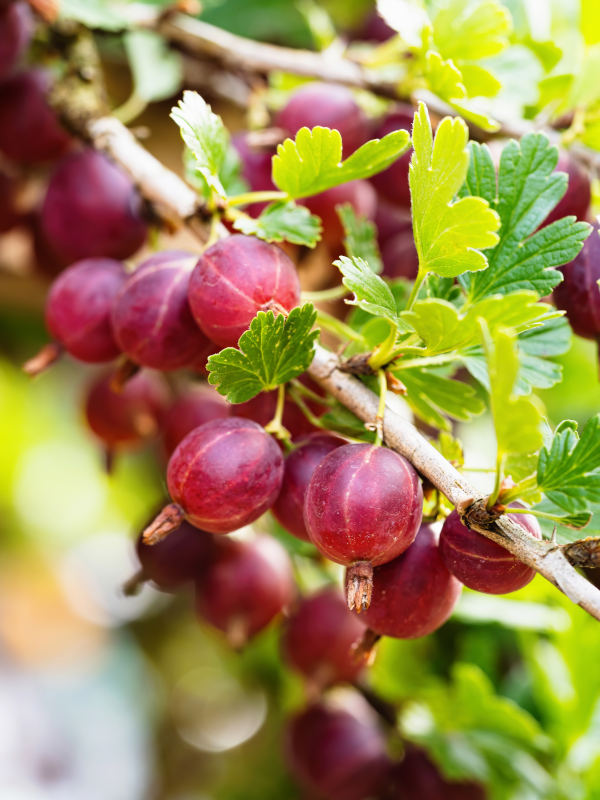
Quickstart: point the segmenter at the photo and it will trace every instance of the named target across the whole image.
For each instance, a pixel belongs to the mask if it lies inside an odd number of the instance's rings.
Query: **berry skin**
[[[199,353],[203,353],[208,344],[206,338],[195,323],[188,304],[187,293],[190,275],[196,260],[196,256],[180,251],[165,251],[146,259],[126,281],[114,301],[111,318],[115,339],[122,350],[135,364],[164,371],[177,369],[193,364]]]
[[[486,800],[486,792],[483,786],[471,781],[452,781],[445,779],[424,751],[413,746],[408,746],[401,762],[393,768],[395,789],[393,796],[394,800],[460,800]]]
[[[285,457],[283,484],[278,497],[271,511],[279,523],[289,532],[298,538],[307,541],[311,541],[304,520],[304,501],[307,488],[315,469],[327,454],[346,443],[342,438],[326,433],[316,433],[309,436],[294,450]]]
[[[253,237],[238,234],[219,241],[204,252],[193,271],[189,286],[189,301],[194,318],[209,339],[224,347],[237,345],[239,339],[259,310],[289,311],[300,302],[300,283],[293,263],[280,248]]]
[[[375,187],[379,195],[389,202],[410,209],[410,192],[408,180],[409,165],[413,149],[409,149],[387,169],[371,178],[371,182]],[[387,116],[380,124],[375,133],[376,137],[380,138],[394,131],[402,129],[411,132],[414,114],[411,107],[401,107]]]
[[[103,256],[121,259],[129,258],[141,247],[146,237],[146,226],[140,216],[140,199],[130,179],[103,154],[89,149],[69,155],[59,163],[51,177],[42,208],[42,228],[49,245],[60,257],[70,260],[93,256]]]
[[[45,313],[46,326],[54,341],[24,365],[25,372],[33,375],[43,370],[59,356],[62,347],[74,358],[87,363],[101,363],[110,361],[120,354],[110,323],[111,304],[127,276],[121,262],[103,258],[90,258],[75,263],[56,278],[47,297]]]
[[[373,579],[373,598],[369,609],[365,612],[363,622],[378,634],[403,639],[418,638],[429,634],[438,628],[448,619],[461,593],[461,583],[448,570],[442,559],[436,535],[429,526],[423,525],[409,548],[397,558],[375,569]]]
[[[240,647],[264,628],[293,601],[295,590],[290,560],[286,550],[270,536],[259,536],[249,541],[222,539],[216,542],[216,553],[210,565],[196,585],[196,609],[198,616],[225,633],[232,647]]]
[[[336,206],[348,203],[353,207],[356,214],[371,219],[375,217],[377,202],[376,194],[369,182],[365,180],[355,180],[329,189],[302,202],[311,212],[321,218],[323,225],[322,239],[332,250],[341,249],[344,237],[344,232],[342,224],[336,211]]]
[[[282,651],[286,662],[306,677],[315,688],[321,689],[339,682],[353,682],[365,666],[364,661],[355,657],[353,647],[359,643],[365,630],[364,626],[357,616],[349,612],[343,597],[337,588],[330,587],[303,599],[286,624],[282,640]]]
[[[383,263],[383,274],[391,279],[404,278],[414,281],[418,272],[418,256],[413,236],[412,225],[389,239],[384,245],[381,251],[381,255]]]
[[[241,174],[253,192],[262,191],[271,191],[276,189],[271,177],[272,171],[272,158],[274,154],[274,150],[250,146],[246,133],[241,133],[232,137],[232,143],[236,149],[240,158],[242,167]],[[258,216],[268,203],[253,203],[245,207],[245,211],[252,216]]]
[[[181,506],[188,521],[197,527],[215,533],[228,533],[258,519],[274,502],[280,489],[283,475],[283,460],[280,449],[273,438],[268,435],[262,427],[250,420],[231,417],[206,423],[188,434],[177,447],[169,461],[167,472],[167,481],[170,494],[175,503]]]
[[[231,407],[215,389],[207,385],[200,384],[189,389],[170,406],[163,420],[163,439],[167,453],[171,454],[188,433],[207,422],[228,417],[231,412]]]
[[[386,752],[385,739],[370,717],[365,714],[357,715],[346,710],[339,710],[319,704],[314,705],[292,718],[288,725],[286,739],[286,759],[292,773],[298,781],[309,793],[310,798],[328,800],[364,800],[378,796],[381,789],[388,780],[390,772],[390,762]]]
[[[131,378],[119,392],[115,392],[111,387],[112,372],[99,376],[89,387],[85,404],[85,412],[88,424],[92,431],[106,446],[109,451],[122,447],[130,447],[138,445],[158,432],[168,401],[168,395],[165,385],[157,376],[150,373],[139,373]]]
[[[569,215],[574,215],[581,220],[585,220],[589,214],[591,199],[591,186],[589,178],[585,171],[568,152],[560,150],[556,170],[568,174],[568,186],[565,194],[556,207],[552,210],[544,221],[544,226]]]
[[[582,249],[573,261],[561,268],[564,279],[553,291],[553,297],[557,307],[565,311],[571,327],[576,334],[585,338],[597,340],[600,336],[600,289],[597,282],[600,278],[600,244],[599,225],[595,221],[593,228]]]
[[[134,547],[141,566],[140,572],[136,577],[136,584],[142,581],[151,581],[161,591],[170,592],[176,590],[187,583],[199,579],[211,562],[215,552],[215,542],[211,535],[184,522],[163,541],[151,546],[144,543],[140,534]]]
[[[4,81],[0,86],[0,151],[8,158],[16,163],[34,164],[52,160],[62,155],[70,145],[70,137],[61,126],[55,113],[47,102],[47,95],[51,81],[48,73],[40,68],[19,73]]]
[[[300,128],[321,126],[336,129],[341,133],[344,157],[347,157],[369,139],[369,128],[367,119],[356,102],[352,93],[348,88],[333,84],[314,82],[305,85],[296,91],[276,117],[276,124],[287,132],[293,138]]]
[[[518,590],[528,584],[535,575],[535,570],[520,561],[506,549],[477,532],[469,529],[462,523],[457,512],[453,511],[444,522],[440,538],[440,553],[448,569],[466,586],[477,591],[493,594],[503,594]],[[509,514],[509,517],[537,539],[542,538],[539,524],[533,515]]]
[[[304,510],[305,523],[311,540],[327,558],[350,567],[347,573],[348,605],[358,611],[369,607],[373,568],[394,559],[407,549],[416,536],[422,517],[422,488],[416,472],[406,459],[389,449],[366,444],[350,444],[335,449],[322,460],[313,473],[306,492]]]
[[[26,2],[15,2],[9,5],[0,2],[0,80],[3,80],[9,76],[21,56],[28,47],[33,33],[34,23],[30,8]],[[5,113],[12,112],[12,109],[6,109]],[[0,119],[4,114],[0,113]]]

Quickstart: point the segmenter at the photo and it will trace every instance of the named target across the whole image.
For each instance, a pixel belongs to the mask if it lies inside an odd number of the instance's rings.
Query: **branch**
[[[85,124],[85,133],[93,145],[103,150],[130,174],[143,196],[159,210],[166,209],[182,224],[187,224],[203,243],[208,237],[208,223],[197,210],[203,208],[192,189],[143,148],[121,123],[111,118],[103,117]],[[560,548],[551,542],[535,540],[507,516],[503,516],[487,524],[474,524],[469,516],[470,526],[506,548],[522,561],[532,567],[558,588],[572,601],[600,620],[600,590],[577,572],[569,562]],[[384,437],[387,445],[404,456],[465,515],[475,504],[478,493],[470,484],[412,425],[387,408],[384,418]],[[317,344],[314,361],[308,371],[311,376],[364,422],[372,422],[377,416],[378,397],[356,378],[339,370],[337,357]],[[63,114],[68,114],[68,109],[63,108]]]
[[[367,90],[379,96],[411,103],[416,107],[421,99],[436,116],[459,116],[458,112],[428,90],[416,90],[410,96],[403,92],[400,82],[383,79],[379,71],[367,69],[359,63],[337,52],[304,50],[263,43],[234,34],[185,14],[169,12],[157,12],[148,6],[142,11],[138,5],[131,21],[140,26],[153,29],[194,56],[214,59],[229,70],[262,75],[274,70]],[[542,131],[557,147],[561,142],[561,135],[557,130],[525,120],[496,119],[501,126],[493,135],[467,120],[473,138],[483,142],[496,137],[521,139],[527,132]],[[569,149],[575,158],[593,172],[600,173],[600,153],[576,142]],[[241,89],[236,85],[235,100]]]

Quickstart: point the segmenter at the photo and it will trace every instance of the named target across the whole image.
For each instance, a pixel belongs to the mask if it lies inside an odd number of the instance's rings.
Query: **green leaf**
[[[162,36],[151,31],[141,30],[135,30],[125,34],[124,43],[132,74],[135,93],[138,97],[147,102],[151,102],[163,100],[172,96],[179,90],[183,80],[183,68],[180,53],[170,48]]]
[[[321,223],[318,217],[312,215],[306,207],[298,205],[292,201],[281,201],[268,205],[256,219],[246,215],[236,218],[233,224],[234,228],[248,235],[255,235],[259,238],[269,242],[280,242],[285,240],[295,244],[304,245],[311,248],[315,246],[321,235]]]
[[[429,118],[425,105],[421,103],[415,117],[413,129],[413,152],[409,172],[415,242],[419,258],[419,273],[421,277],[430,272],[450,278],[469,270],[483,270],[487,265],[487,259],[479,249],[492,246],[499,240],[495,232],[499,225],[499,218],[484,199],[469,197],[454,200],[467,175],[469,160],[467,149],[468,133],[465,123],[460,119],[446,118],[439,124],[434,142]]]
[[[466,98],[467,92],[463,82],[462,73],[452,60],[446,60],[437,52],[431,50],[426,53],[424,64],[424,75],[431,91],[438,96],[445,100]]]
[[[186,90],[183,94],[183,98],[177,106],[173,108],[170,115],[179,127],[182,138],[196,159],[198,171],[202,174],[209,186],[221,196],[225,196],[225,190],[219,178],[219,174],[224,164],[229,142],[229,135],[220,117],[212,112],[211,108],[197,92]]]
[[[392,370],[406,386],[407,392],[406,400],[418,416],[429,424],[446,431],[451,431],[451,426],[446,417],[466,421],[477,415],[481,414],[485,409],[485,404],[473,387],[465,383],[451,379],[428,370],[415,368],[398,371]]]
[[[479,320],[484,318],[491,333],[500,327],[511,328],[518,332],[540,325],[545,321],[562,315],[552,307],[538,302],[535,293],[522,291],[506,296],[499,295],[493,296],[460,310],[446,300],[430,298],[416,302],[411,311],[402,313],[402,318],[412,326],[422,339],[426,347],[425,356],[464,350],[480,343],[481,339]]]
[[[377,241],[377,233],[375,224],[366,218],[355,213],[353,206],[349,202],[335,207],[344,229],[344,248],[348,256],[359,258],[367,262],[372,272],[379,274],[383,267]]]
[[[542,444],[542,418],[538,406],[531,397],[518,396],[514,393],[519,367],[519,362],[516,338],[510,331],[498,329],[492,338],[487,331],[484,338],[487,358],[490,384],[490,402],[497,442],[498,461],[510,454],[528,454],[537,451]]]
[[[469,97],[476,97],[480,96],[487,97],[492,97],[499,93],[502,86],[499,80],[487,69],[475,64],[461,64],[461,70],[463,83]]]
[[[512,140],[503,150],[499,167],[497,198],[493,204],[501,218],[500,240],[494,250],[487,253],[489,268],[476,275],[465,276],[463,283],[468,286],[470,300],[475,301],[491,294],[505,294],[524,289],[535,291],[540,297],[547,294],[561,281],[561,273],[555,268],[571,261],[581,249],[591,227],[586,223],[576,221],[574,217],[566,217],[538,230],[539,226],[563,196],[566,189],[566,174],[553,172],[557,164],[558,152],[542,133],[532,133],[522,137],[520,144]],[[491,202],[492,187],[489,157],[484,146],[471,148],[472,164],[462,193],[471,193],[481,184]]]
[[[480,668],[471,664],[460,663],[453,666],[450,683],[438,681],[417,693],[417,697],[403,704],[400,720],[401,733],[407,738],[424,746],[445,775],[454,780],[473,778],[494,787],[497,797],[507,798],[518,796],[532,798],[554,797],[554,786],[551,778],[537,759],[549,748],[550,743],[535,718],[511,700],[496,694],[491,682]]]
[[[477,142],[470,141],[468,146],[469,150],[469,164],[465,181],[459,192],[459,196],[477,196],[486,200],[492,208],[497,203],[497,193],[496,172],[491,153],[488,147]]]
[[[568,515],[590,514],[592,504],[600,504],[600,413],[589,420],[580,437],[578,433],[577,423],[567,419],[558,425],[550,444],[544,446],[540,452],[537,471],[538,485],[552,504]]]
[[[312,361],[314,353],[314,344],[319,332],[312,329],[316,319],[316,312],[311,303],[293,309],[287,317],[282,314],[275,316],[273,311],[259,312],[252,321],[248,330],[241,335],[238,345],[239,349],[229,347],[208,358],[209,382],[232,403],[243,403],[263,391],[269,391],[305,372]]]
[[[365,428],[365,424],[348,409],[340,403],[336,403],[321,416],[321,422],[329,429],[334,430],[344,435],[370,442],[374,441],[375,436],[375,432],[370,432]]]
[[[359,307],[370,314],[383,317],[395,323],[399,323],[399,312],[396,299],[389,285],[371,270],[368,263],[361,258],[350,258],[343,256],[333,262],[343,275],[342,282],[350,291],[354,292],[354,299],[348,302]]]
[[[410,135],[402,130],[392,132],[380,139],[371,140],[359,148],[347,160],[342,161],[342,140],[338,131],[318,126],[312,129],[302,127],[296,135],[295,140],[287,139],[277,147],[277,154],[273,159],[273,180],[277,187],[295,199],[311,196],[348,181],[369,177],[387,168],[409,147]]]
[[[444,58],[450,58],[456,61],[474,61],[489,57],[501,52],[508,44],[508,37],[512,29],[512,21],[508,10],[495,0],[479,0],[479,2],[465,2],[465,0],[447,0],[433,18],[433,38],[436,46]]]
[[[529,392],[531,387],[548,388],[561,381],[562,375],[562,365],[546,359],[567,352],[571,344],[571,329],[565,317],[556,317],[548,319],[539,327],[527,330],[519,335],[518,342],[521,366],[517,382],[517,389],[519,393],[525,394]]]
[[[241,159],[235,147],[230,143],[227,149],[223,163],[219,171],[219,180],[227,195],[232,196],[249,190],[249,186],[241,176]],[[196,158],[187,145],[184,149],[183,159],[185,179],[208,201],[211,196],[211,190],[204,176],[200,170]]]

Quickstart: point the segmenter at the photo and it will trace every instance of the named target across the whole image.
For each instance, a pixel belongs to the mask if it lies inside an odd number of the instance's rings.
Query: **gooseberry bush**
[[[200,198],[203,241],[185,251],[171,247],[138,255],[156,221],[141,173],[135,182],[89,135],[85,147],[67,132],[49,102],[50,74],[16,67],[30,35],[29,8],[17,1],[1,11],[1,65],[6,77],[0,88],[0,149],[7,162],[53,165],[35,224],[58,272],[47,294],[45,314],[49,343],[23,367],[35,376],[63,355],[100,368],[83,398],[86,422],[112,464],[121,452],[156,440],[168,498],[139,534],[135,546],[139,569],[123,589],[132,594],[146,581],[165,593],[193,588],[195,614],[239,651],[268,629],[281,629],[281,661],[303,682],[305,701],[288,714],[283,746],[289,770],[308,797],[330,799],[541,797],[513,757],[519,746],[538,771],[540,792],[550,786],[533,720],[463,665],[450,676],[445,713],[433,688],[425,687],[401,722],[394,702],[373,696],[368,677],[381,638],[429,640],[455,613],[464,586],[483,595],[517,592],[539,572],[600,619],[598,591],[573,568],[598,566],[598,540],[583,536],[600,503],[600,414],[581,429],[569,419],[552,429],[534,392],[561,383],[561,368],[553,359],[568,350],[570,334],[600,340],[600,251],[597,222],[590,226],[590,178],[575,156],[554,146],[544,133],[532,131],[497,148],[472,140],[465,120],[484,124],[463,92],[445,98],[454,116],[437,115],[423,103],[360,104],[356,91],[325,80],[292,87],[271,120],[279,141],[251,130],[233,136],[201,94],[187,90],[170,114],[184,141],[185,176]],[[496,444],[488,489],[470,497],[458,429],[486,413],[492,421]],[[414,60],[433,86],[452,49],[452,17],[439,12],[432,20],[434,47]],[[302,264],[316,247],[326,254],[327,272],[322,287],[306,292]],[[13,171],[7,171],[0,209],[2,227],[17,225],[11,204]],[[468,693],[476,693],[480,708],[458,714]],[[500,722],[487,739],[476,732],[496,714]],[[340,683],[355,687],[348,701],[335,705]],[[484,54],[455,63],[475,80],[468,63]],[[452,749],[455,732],[466,742]]]

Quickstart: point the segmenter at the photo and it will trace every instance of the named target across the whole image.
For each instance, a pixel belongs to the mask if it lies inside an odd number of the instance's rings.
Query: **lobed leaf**
[[[487,259],[480,249],[493,246],[499,240],[495,232],[499,226],[498,216],[484,199],[472,197],[454,199],[466,179],[469,162],[467,149],[468,133],[465,123],[460,119],[445,118],[438,127],[434,141],[430,122],[425,105],[421,103],[415,117],[413,128],[413,152],[409,172],[415,242],[419,258],[419,274],[423,276],[430,272],[447,277],[456,276],[466,271],[486,269]]]
[[[577,423],[571,420],[565,420],[558,425],[551,442],[543,447],[540,453],[537,470],[537,479],[539,487],[553,505],[568,515],[590,515],[591,505],[600,503],[600,413],[590,419],[579,437]]]
[[[287,317],[282,314],[275,316],[273,311],[264,312],[260,311],[240,338],[237,348],[228,347],[209,357],[208,362],[209,382],[233,404],[247,401],[262,391],[269,391],[305,372],[312,361],[314,353],[314,344],[319,332],[312,329],[316,320],[316,312],[311,303],[293,309]]]
[[[315,247],[321,236],[321,223],[318,217],[311,214],[306,207],[298,205],[292,201],[281,201],[268,205],[261,213],[258,218],[253,218],[247,215],[240,216],[234,220],[233,227],[245,234],[252,235],[269,242],[280,242],[285,240],[295,244],[303,245],[311,248]]]
[[[564,195],[567,184],[566,174],[554,172],[559,153],[542,133],[529,133],[518,142],[512,141],[504,148],[500,162],[497,191],[494,192],[495,181],[492,177],[491,155],[485,146],[471,146],[471,163],[461,193],[464,197],[482,189],[491,205],[496,209],[501,219],[500,238],[494,250],[487,253],[489,264],[488,269],[476,275],[465,276],[462,280],[468,289],[470,301],[476,301],[492,294],[507,294],[524,289],[534,291],[541,297],[547,294],[561,281],[561,273],[555,268],[571,261],[579,252],[590,231],[590,226],[571,217],[566,217],[538,230],[540,225]]]
[[[339,269],[343,276],[342,282],[350,291],[354,292],[354,299],[348,302],[359,307],[370,314],[385,318],[395,323],[399,323],[399,312],[396,299],[389,285],[371,270],[369,264],[361,258],[350,258],[342,255],[338,260],[333,262]]]
[[[277,154],[273,159],[273,181],[280,190],[286,192],[289,197],[297,199],[314,195],[333,187],[357,179],[367,178],[385,169],[407,150],[410,140],[408,132],[401,130],[392,132],[380,139],[371,140],[360,147],[346,160],[342,161],[342,140],[338,130],[318,126],[312,129],[304,127],[297,132],[295,140],[287,139],[277,147]]]
[[[336,211],[342,223],[344,231],[344,248],[348,256],[363,259],[368,265],[372,272],[379,274],[383,267],[377,241],[377,233],[375,224],[366,218],[355,213],[354,209],[350,203],[336,206]]]
[[[226,194],[223,186],[219,178],[219,174],[225,161],[229,142],[229,135],[220,117],[212,111],[210,107],[197,92],[186,90],[183,94],[183,98],[172,110],[170,115],[179,127],[182,138],[193,154],[197,162],[197,168],[212,189],[222,196]]]

